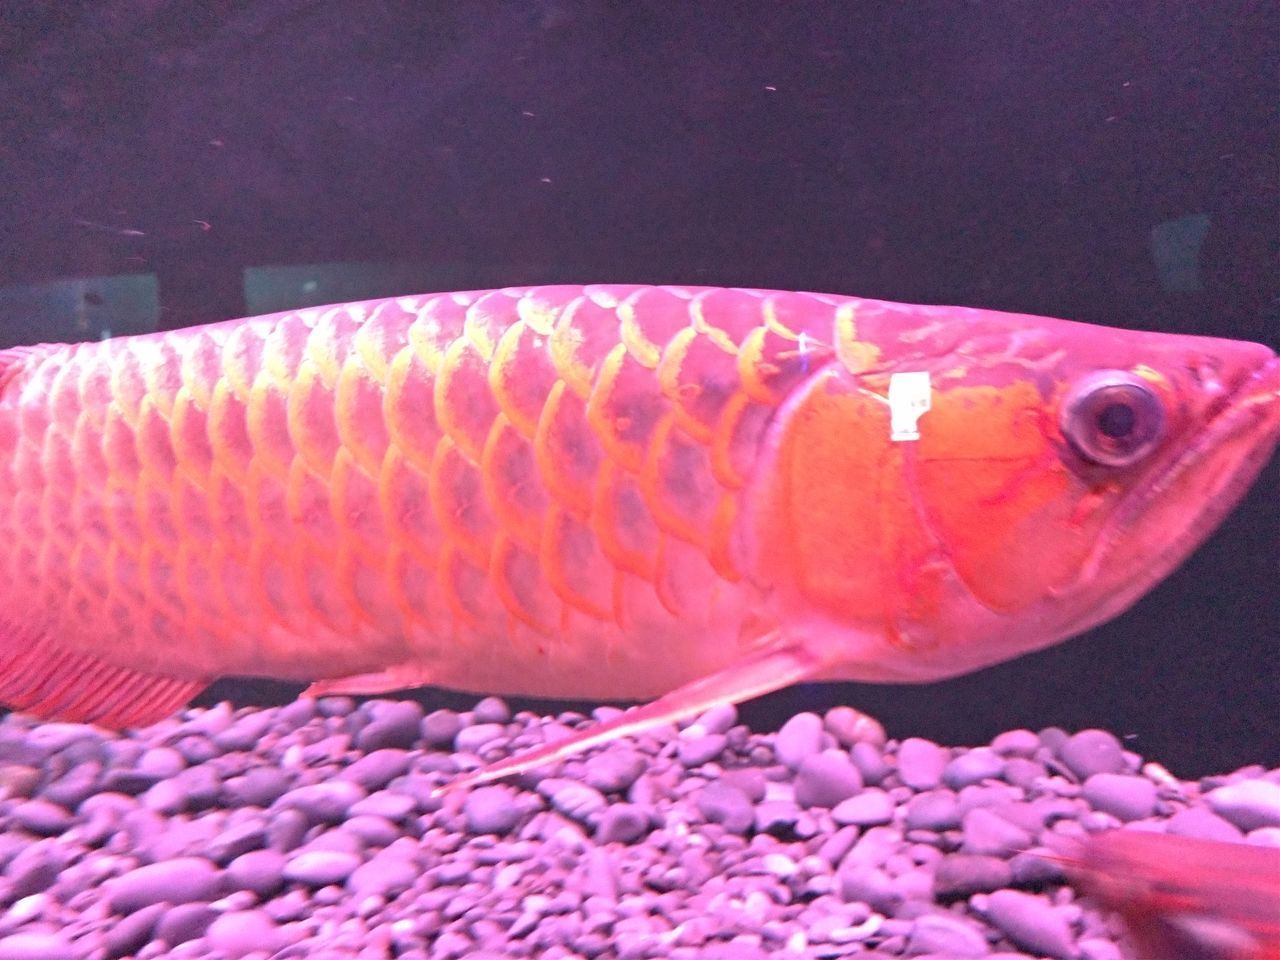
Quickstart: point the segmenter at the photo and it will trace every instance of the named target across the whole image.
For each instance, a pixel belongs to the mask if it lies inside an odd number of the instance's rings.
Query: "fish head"
[[[746,536],[758,576],[765,579],[776,620],[816,649],[834,680],[925,681],[957,675],[1055,643],[1121,613],[1183,561],[1231,510],[1269,458],[1280,433],[1280,362],[1266,346],[1247,342],[1116,329],[998,312],[863,302],[836,336],[836,359],[798,388],[780,409],[768,441],[769,468],[755,489],[758,526]]]

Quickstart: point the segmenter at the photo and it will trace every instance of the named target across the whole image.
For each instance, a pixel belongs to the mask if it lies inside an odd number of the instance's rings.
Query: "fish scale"
[[[717,290],[704,310],[697,290],[587,287],[446,295],[289,312],[245,322],[57,349],[40,358],[18,387],[22,429],[3,491],[9,529],[19,536],[1,591],[31,593],[50,612],[70,584],[71,599],[49,627],[73,650],[199,676],[215,661],[221,670],[340,677],[422,654],[461,661],[485,644],[509,643],[513,622],[531,634],[503,651],[552,656],[557,647],[621,648],[638,621],[653,633],[700,625],[690,598],[740,578],[730,543],[734,503],[744,479],[724,465],[749,461],[767,423],[767,408],[742,390],[737,343],[765,324],[765,294]],[[70,459],[68,438],[102,431],[102,456]],[[81,506],[72,529],[57,522],[68,488]],[[728,302],[733,305],[733,334],[706,319]],[[758,350],[755,363],[781,369],[793,361]],[[155,652],[183,641],[182,660]],[[43,497],[50,509],[26,510],[27,497]],[[105,637],[99,611],[104,596],[110,617]],[[392,638],[361,646],[352,636]]]
[[[1225,516],[1269,457],[1280,431],[1280,360],[1259,344],[1105,328],[1040,317],[810,293],[680,286],[588,285],[441,293],[314,308],[99,343],[24,347],[0,353],[0,700],[42,716],[126,726],[161,719],[219,675],[249,675],[312,681],[308,693],[370,693],[426,684],[483,692],[651,701],[594,727],[467,775],[459,784],[505,775],[631,732],[803,681],[927,682],[968,672],[1052,644],[1121,612],[1177,565]]]

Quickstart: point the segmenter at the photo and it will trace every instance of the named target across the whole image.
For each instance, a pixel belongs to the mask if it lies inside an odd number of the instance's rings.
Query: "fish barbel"
[[[1226,515],[1270,456],[1280,432],[1280,365],[1270,349],[1255,343],[1131,331],[976,309],[907,305],[842,296],[741,289],[602,285],[518,288],[395,298],[296,311],[102,342],[13,348],[0,361],[0,703],[41,716],[124,727],[165,717],[216,677],[238,674],[315,682],[310,692],[371,693],[427,684],[476,692],[651,701],[576,737],[486,769],[497,777],[623,734],[803,681],[925,682],[964,673],[1055,643],[1119,613],[1172,570]]]

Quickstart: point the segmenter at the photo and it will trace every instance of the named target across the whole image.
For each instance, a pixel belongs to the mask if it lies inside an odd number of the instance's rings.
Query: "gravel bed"
[[[191,710],[153,727],[119,736],[75,724],[39,724],[15,714],[0,719],[0,960],[139,957],[496,958],[731,960],[868,957],[1119,960],[1119,927],[1064,884],[1060,866],[1035,854],[1048,834],[1071,836],[1128,823],[1202,837],[1280,844],[1280,772],[1253,767],[1195,782],[1180,781],[1129,751],[1108,731],[1014,730],[971,750],[914,739],[885,742],[845,708],[793,716],[776,735],[752,735],[730,708],[503,783],[436,795],[450,776],[583,723],[582,715],[515,715],[496,697],[480,701],[472,711],[426,713],[416,703],[334,697],[271,708]]]

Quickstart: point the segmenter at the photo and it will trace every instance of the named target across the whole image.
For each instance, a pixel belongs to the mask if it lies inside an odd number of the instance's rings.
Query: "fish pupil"
[[[1097,427],[1103,435],[1114,440],[1120,440],[1129,436],[1133,431],[1137,421],[1137,414],[1130,405],[1120,402],[1111,402],[1102,408],[1098,413],[1096,419]]]

